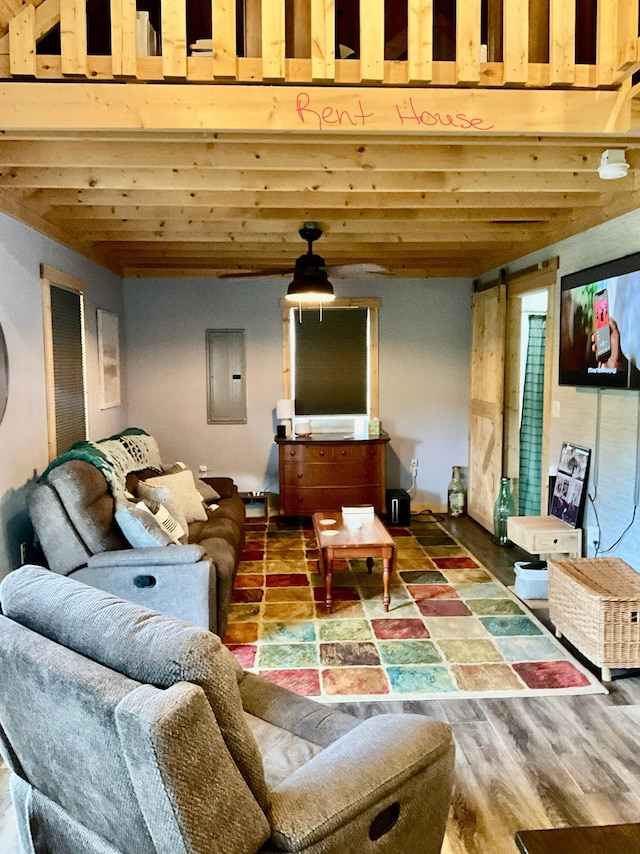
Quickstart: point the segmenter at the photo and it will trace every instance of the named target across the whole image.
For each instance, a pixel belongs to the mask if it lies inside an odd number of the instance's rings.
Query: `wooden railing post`
[[[136,76],[136,7],[135,0],[111,0],[110,4],[111,16],[111,33],[112,67],[114,75],[131,76]]]
[[[10,72],[13,75],[36,75],[36,26],[35,7],[29,4],[14,18],[10,21],[9,28]]]
[[[549,55],[551,84],[573,84],[575,80],[575,45],[576,11],[575,0],[550,0],[550,48]]]
[[[505,83],[524,84],[528,81],[529,46],[529,5],[528,0],[509,0],[503,4],[503,49],[504,79]]]
[[[162,54],[162,69],[164,78],[185,78],[187,74],[187,50],[186,9],[185,0],[161,0],[161,32]]]
[[[637,64],[639,53],[639,38],[638,34],[639,8],[639,0],[618,0],[618,19],[617,50],[615,66],[619,71],[625,71]]]
[[[285,18],[285,5],[284,0],[262,0],[262,58],[263,78],[268,79],[281,80],[285,78],[285,45],[286,41]]]
[[[477,84],[480,79],[480,55],[481,43],[480,34],[481,12],[481,0],[457,0],[456,15],[456,75],[458,83],[466,83]]]
[[[213,60],[213,72],[215,77],[221,77],[234,78],[237,74],[236,21],[236,5],[235,0],[212,0],[212,38]]]
[[[433,0],[409,0],[408,7],[407,45],[408,53],[408,82],[428,82],[432,79],[433,71]]]
[[[312,77],[314,81],[330,81],[335,79],[335,0],[311,0],[311,17],[310,21],[311,33],[311,51]]]
[[[61,0],[60,7],[61,70],[63,75],[86,75],[87,69],[86,13],[86,0]]]
[[[384,0],[360,0],[360,76],[362,81],[381,82],[384,78]]]

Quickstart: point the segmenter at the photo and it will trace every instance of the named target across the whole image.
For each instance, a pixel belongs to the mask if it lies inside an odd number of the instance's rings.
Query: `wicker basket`
[[[609,681],[611,668],[640,668],[640,574],[619,559],[609,558],[580,559],[550,560],[548,564],[549,598],[549,614],[559,636],[564,635],[586,658],[603,669],[603,681]]]

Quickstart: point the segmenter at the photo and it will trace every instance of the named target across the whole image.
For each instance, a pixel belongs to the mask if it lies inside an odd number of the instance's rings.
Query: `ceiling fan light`
[[[286,298],[299,304],[302,309],[302,304],[319,304],[321,309],[323,304],[335,300],[335,294],[324,267],[324,259],[320,256],[313,253],[313,242],[322,235],[322,231],[314,222],[307,222],[299,231],[300,236],[308,242],[308,249],[307,253],[298,257],[295,264],[294,275],[287,292]]]
[[[297,261],[293,279],[288,288],[286,298],[299,303],[320,303],[331,302],[336,298],[332,285],[328,279],[326,271],[320,266],[309,265],[309,258],[316,259],[321,263],[325,263],[321,257],[313,256],[302,256]]]
[[[292,301],[300,303],[321,303],[330,302],[336,299],[331,283],[327,280],[323,283],[319,282],[314,283],[310,282],[296,282],[295,277],[287,291],[286,298]]]

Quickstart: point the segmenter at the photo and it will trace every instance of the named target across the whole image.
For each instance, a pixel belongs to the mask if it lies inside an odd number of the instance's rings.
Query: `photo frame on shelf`
[[[574,527],[581,527],[586,496],[590,458],[590,450],[575,445],[569,442],[564,442],[561,450],[556,479],[551,501],[550,514]]]
[[[105,409],[119,406],[121,402],[120,377],[119,319],[117,314],[98,308],[97,315],[98,354],[100,382],[100,408]]]

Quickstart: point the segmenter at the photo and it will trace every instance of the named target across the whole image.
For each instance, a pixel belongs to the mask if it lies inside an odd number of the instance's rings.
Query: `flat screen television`
[[[620,389],[640,389],[640,252],[561,277],[560,343],[559,350],[559,385]]]

